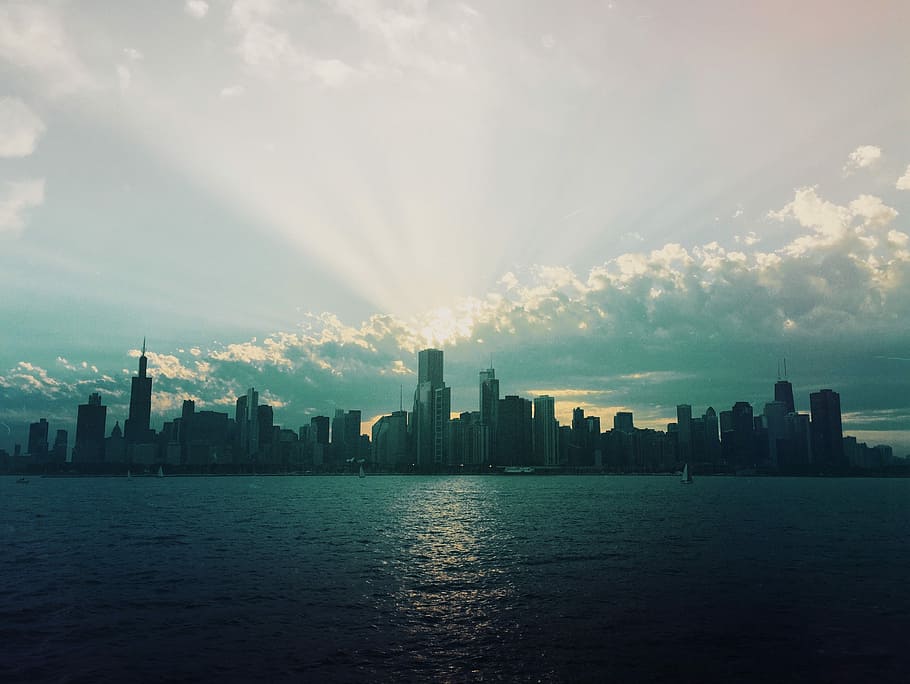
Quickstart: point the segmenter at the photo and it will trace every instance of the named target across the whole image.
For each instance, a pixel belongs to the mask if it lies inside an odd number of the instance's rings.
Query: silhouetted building
[[[778,380],[774,386],[774,401],[783,403],[786,409],[786,413],[796,413],[792,383],[787,380]]]
[[[418,357],[418,384],[415,393],[413,419],[411,424],[415,462],[420,466],[449,463],[447,451],[449,444],[448,430],[451,413],[451,389],[445,386],[443,379],[443,351],[434,349],[420,350]]]
[[[129,410],[129,414],[124,426],[124,436],[127,446],[142,443],[150,443],[154,441],[154,435],[150,429],[151,398],[152,390],[152,379],[147,373],[147,361],[145,339],[143,345],[139,362],[138,375],[132,377]]]
[[[78,406],[75,442],[72,457],[73,463],[99,463],[104,461],[104,445],[107,407],[102,405],[100,394],[92,393],[88,399],[88,403]]]
[[[126,462],[126,447],[122,429],[119,424],[119,421],[115,421],[115,425],[111,432],[110,436],[104,440],[105,445],[104,447],[105,461],[112,463],[121,463]]]
[[[52,452],[52,461],[55,463],[66,463],[68,443],[68,431],[64,429],[57,429]]]
[[[824,469],[834,469],[845,468],[848,464],[845,455],[843,443],[842,420],[839,394],[829,389],[823,389],[810,395],[810,403],[811,421],[810,425],[811,441],[811,446],[814,462],[818,466]]]
[[[494,465],[525,465],[531,463],[533,458],[532,447],[532,405],[530,401],[516,395],[508,395],[499,401],[499,445],[497,451],[498,462]]]
[[[480,424],[483,429],[483,442],[480,457],[482,463],[492,463],[496,461],[496,454],[498,435],[498,414],[500,395],[499,380],[495,378],[495,371],[492,367],[485,370],[481,370],[479,374],[479,402]]]
[[[622,432],[626,434],[633,434],[635,429],[633,419],[633,413],[629,412],[617,412],[614,416],[613,429],[619,432]]]
[[[235,413],[235,421],[237,434],[235,454],[235,460],[245,461],[250,460],[258,460],[259,447],[260,441],[258,401],[259,395],[257,391],[251,387],[245,396],[239,397],[236,402]]]
[[[372,461],[378,465],[387,467],[400,466],[408,462],[408,427],[407,412],[401,410],[382,417],[372,427]]]
[[[736,402],[732,409],[732,462],[735,467],[748,469],[756,467],[754,418],[752,406],[747,402]]]
[[[693,449],[692,428],[692,410],[690,405],[685,404],[681,404],[677,406],[677,427],[678,460],[683,463],[689,462],[692,458]]]
[[[48,438],[49,428],[49,424],[45,418],[41,418],[37,423],[30,423],[27,447],[27,454],[33,458],[33,462],[46,462],[49,450]]]
[[[719,425],[717,413],[712,407],[708,407],[703,417],[703,421],[705,434],[705,448],[704,459],[713,464],[717,464],[720,460],[721,456],[721,450],[719,432]]]
[[[763,425],[767,440],[768,465],[773,469],[777,469],[779,465],[779,452],[787,450],[787,441],[790,437],[786,417],[790,412],[785,401],[774,401],[765,404],[763,412]]]
[[[533,446],[535,456],[534,460],[536,464],[548,466],[558,465],[557,438],[558,425],[555,415],[555,401],[553,397],[546,395],[540,395],[533,400],[534,415],[533,420]]]

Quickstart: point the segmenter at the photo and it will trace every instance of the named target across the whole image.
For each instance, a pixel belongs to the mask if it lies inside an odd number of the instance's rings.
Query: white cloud
[[[356,70],[351,67],[346,63],[336,59],[318,60],[313,61],[311,68],[316,77],[324,84],[330,87],[338,87],[344,84],[350,76],[356,73]]]
[[[120,91],[128,90],[132,82],[132,76],[129,68],[123,65],[118,65],[116,69]]]
[[[908,165],[907,169],[903,175],[897,181],[895,187],[902,190],[910,190],[910,165]]]
[[[202,19],[207,15],[209,8],[209,4],[203,0],[187,0],[184,7],[186,13],[198,19]]]
[[[44,179],[34,179],[30,180],[7,183],[0,194],[0,234],[7,233],[18,234],[23,228],[25,224],[24,213],[29,209],[39,206],[44,203],[45,187]]]
[[[127,59],[134,62],[143,60],[143,55],[138,49],[128,47],[123,49],[123,52]]]
[[[238,97],[242,95],[245,90],[243,86],[239,85],[233,85],[222,88],[219,95],[223,98],[229,98]]]
[[[36,146],[37,142],[45,131],[45,126],[43,122],[30,108],[17,98],[1,98],[0,103],[0,157],[24,157],[32,154]]]
[[[72,47],[65,31],[58,9],[27,2],[10,2],[0,7],[0,59],[4,59],[22,69],[38,76],[46,90],[52,95],[63,95],[94,86],[94,80],[79,56]]]
[[[871,145],[863,145],[858,147],[849,155],[846,163],[843,168],[843,172],[848,176],[857,170],[870,167],[881,158],[881,148]]]

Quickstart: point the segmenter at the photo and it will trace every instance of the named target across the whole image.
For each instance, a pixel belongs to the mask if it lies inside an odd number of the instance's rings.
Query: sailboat
[[[359,471],[359,475],[357,475],[361,478],[365,478],[365,474],[362,463],[360,465]]]
[[[128,468],[128,470],[126,475],[128,479],[131,479],[132,477],[131,472]]]
[[[157,473],[157,477],[161,478],[164,477],[163,467],[161,466],[160,465]]]
[[[682,472],[681,483],[686,484],[691,484],[693,480],[689,470],[688,464],[685,464]]]

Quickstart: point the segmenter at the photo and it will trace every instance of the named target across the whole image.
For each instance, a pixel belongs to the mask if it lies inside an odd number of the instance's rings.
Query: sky
[[[97,390],[121,426],[143,336],[154,378],[153,426],[175,416],[186,397],[203,409],[228,411],[250,385],[275,407],[276,422],[294,428],[338,408],[363,410],[365,432],[374,418],[412,402],[419,348],[442,348],[455,411],[478,409],[477,372],[493,363],[503,394],[553,395],[562,420],[578,405],[610,427],[616,410],[633,410],[637,426],[665,428],[683,402],[697,414],[749,400],[761,413],[785,356],[799,409],[808,411],[809,392],[828,387],[840,392],[845,433],[910,454],[910,40],[910,4],[902,1],[696,2],[503,0],[497,3],[351,0],[0,1],[0,447],[9,449],[40,416],[74,434],[76,406]]]

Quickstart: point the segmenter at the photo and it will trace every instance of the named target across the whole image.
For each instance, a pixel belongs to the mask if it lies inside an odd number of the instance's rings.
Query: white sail
[[[359,473],[359,477],[361,478],[365,477],[365,474],[362,463],[360,466]]]
[[[160,465],[157,473],[157,477],[164,477],[163,467],[161,466]]]

